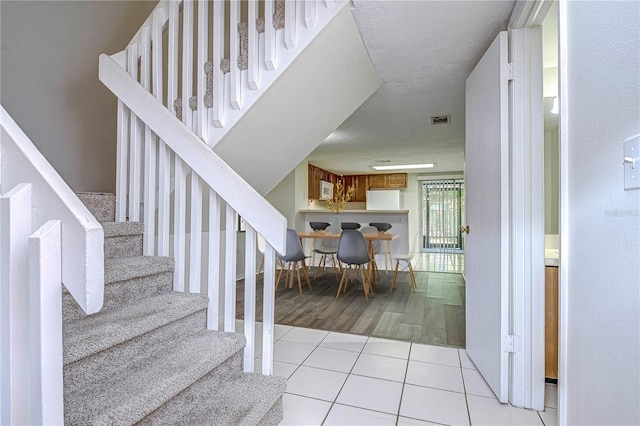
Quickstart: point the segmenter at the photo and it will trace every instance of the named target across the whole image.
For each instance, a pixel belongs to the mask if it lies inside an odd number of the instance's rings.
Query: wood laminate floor
[[[412,293],[408,272],[399,272],[395,290],[390,294],[390,289],[393,273],[382,272],[372,294],[366,302],[359,279],[350,284],[346,293],[336,299],[338,284],[333,271],[327,268],[326,273],[313,281],[314,268],[309,268],[309,275],[313,289],[309,290],[303,277],[303,295],[299,295],[296,279],[293,288],[283,288],[282,281],[276,293],[275,323],[300,327],[403,340],[419,343],[465,347],[465,292],[464,281],[461,274],[425,272],[416,272],[417,291]],[[238,281],[237,319],[243,319],[243,297],[244,281]],[[262,280],[260,276],[258,283],[256,306],[258,321],[262,316]]]

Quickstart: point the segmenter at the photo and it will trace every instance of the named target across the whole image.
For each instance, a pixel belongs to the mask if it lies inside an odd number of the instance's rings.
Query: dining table
[[[374,241],[391,241],[398,238],[400,234],[394,234],[386,232],[379,232],[377,233],[364,233],[362,234],[365,240],[369,242],[369,251],[372,262],[375,262],[374,251]],[[302,242],[305,239],[340,239],[340,234],[327,233],[323,231],[306,231],[297,233]],[[377,281],[375,272],[373,275],[374,283]]]

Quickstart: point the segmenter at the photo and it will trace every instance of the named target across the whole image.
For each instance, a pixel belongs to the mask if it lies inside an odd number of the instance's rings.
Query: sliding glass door
[[[464,180],[450,179],[448,180],[436,180],[422,181],[422,208],[423,250],[427,251],[460,253],[464,250],[462,237],[459,230],[464,213]]]

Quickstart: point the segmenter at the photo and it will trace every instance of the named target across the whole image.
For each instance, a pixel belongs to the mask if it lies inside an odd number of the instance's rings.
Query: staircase
[[[293,169],[381,85],[353,21],[348,0],[175,0],[161,1],[123,51],[99,57],[99,79],[117,98],[116,195],[80,194],[101,227],[2,107],[0,206],[2,213],[1,245],[0,423],[8,424],[70,424],[276,424],[281,418],[285,381],[271,376],[273,369],[275,255],[286,251],[287,219],[263,197]],[[262,375],[253,375],[256,349],[256,303],[262,298]],[[236,334],[237,278],[244,274],[244,335]],[[263,285],[259,290],[255,279],[258,235],[265,240]],[[246,224],[246,231],[237,232],[240,216]],[[236,243],[241,239],[245,247],[238,257]],[[244,272],[235,270],[244,261]],[[64,284],[61,308],[60,283]]]
[[[110,194],[78,194],[84,203],[102,225],[105,233],[105,289],[104,306],[99,313],[87,317],[67,292],[63,292],[64,366],[64,403],[66,424],[206,424],[235,425],[276,424],[282,419],[282,394],[285,388],[285,380],[278,377],[242,372],[245,337],[239,334],[206,330],[207,299],[204,295],[172,292],[174,271],[173,259],[159,256],[142,256],[143,225],[135,222],[115,222],[115,197]]]

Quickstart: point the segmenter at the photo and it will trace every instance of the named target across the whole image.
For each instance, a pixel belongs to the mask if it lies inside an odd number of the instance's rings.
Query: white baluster
[[[174,155],[174,199],[172,216],[173,220],[173,250],[172,254],[175,260],[174,273],[174,291],[184,291],[185,287],[186,237],[186,167],[178,155]],[[167,106],[174,112],[173,104],[179,95],[178,89],[179,45],[179,0],[171,0],[169,4],[168,67]],[[182,120],[186,123],[186,114],[183,101]]]
[[[276,43],[275,30],[273,26],[274,0],[265,0],[264,6],[265,8],[265,30],[264,34],[265,50],[265,67],[271,71],[275,70],[277,66],[276,47]]]
[[[316,0],[304,0],[304,20],[306,28],[311,29],[316,27],[317,17]]]
[[[192,88],[193,83],[192,79],[193,73],[193,0],[184,0],[182,13],[183,19],[182,74],[182,121],[188,128],[192,128],[192,117],[191,110],[189,106],[189,99],[193,94]]]
[[[173,114],[174,112],[174,102],[178,96],[178,64],[179,58],[178,54],[179,22],[179,0],[170,0],[168,6],[169,10],[168,33],[167,82],[167,96],[166,105]]]
[[[220,235],[221,223],[221,205],[219,196],[213,190],[209,188],[209,221],[208,225],[209,231],[208,282],[208,289],[209,303],[207,311],[207,327],[211,330],[218,330],[219,316],[220,280],[220,258],[222,254],[221,249]]]
[[[185,291],[186,236],[186,191],[187,167],[179,157],[180,156],[174,155],[174,196],[173,219],[173,256],[175,260],[174,281],[174,291]]]
[[[231,0],[229,4],[230,10],[230,101],[233,109],[240,109],[242,102],[241,84],[240,77],[240,70],[238,66],[238,60],[240,52],[240,44],[238,26],[240,22],[240,8],[241,4],[239,0]]]
[[[0,216],[2,233],[0,243],[1,261],[0,298],[0,341],[2,358],[0,382],[3,408],[1,424],[31,424],[30,411],[31,403],[30,399],[29,332],[29,289],[27,285],[29,279],[28,262],[28,239],[31,232],[32,221],[31,184],[19,184],[0,198]]]
[[[258,33],[256,29],[256,23],[258,7],[258,3],[257,0],[249,0],[248,5],[248,85],[253,90],[257,90],[259,87],[259,63],[258,40]]]
[[[285,44],[288,49],[292,49],[296,47],[296,26],[297,22],[296,5],[297,2],[294,0],[285,0],[285,19],[284,36]]]
[[[273,359],[274,327],[275,297],[275,251],[268,243],[265,248],[264,259],[263,290],[263,322],[262,375],[273,375]]]
[[[130,112],[121,100],[118,100],[117,113],[117,126],[116,169],[116,205],[115,220],[119,222],[127,220],[127,191],[128,177],[127,173],[128,165],[129,137],[129,126]]]
[[[197,66],[197,109],[196,113],[197,117],[197,134],[206,141],[207,139],[207,108],[205,107],[204,100],[206,92],[206,83],[205,64],[208,60],[208,0],[198,0],[198,15]]]
[[[190,207],[190,237],[189,260],[189,293],[202,293],[201,285],[202,245],[202,181],[192,169],[191,174],[191,191],[190,196],[191,200]]]
[[[245,267],[244,290],[244,332],[246,340],[246,344],[244,350],[244,372],[253,372],[254,367],[255,347],[256,343],[255,338],[255,330],[256,314],[255,310],[256,288],[256,232],[251,226],[247,224],[245,234]]]
[[[224,75],[220,67],[221,60],[224,54],[224,28],[225,24],[224,1],[214,1],[213,6],[214,13],[213,16],[213,77],[213,125],[219,129],[224,126]]]
[[[64,424],[63,400],[62,290],[61,222],[53,219],[46,223],[29,238],[29,284],[31,319],[31,345],[29,351],[31,355],[31,392],[32,416],[31,420],[33,424]]]
[[[167,256],[169,253],[169,230],[170,176],[170,156],[169,151],[165,143],[160,139],[157,140],[158,150],[158,182],[157,205],[158,210],[157,217],[157,254],[161,256]],[[153,15],[152,38],[152,75],[153,93],[156,99],[163,104],[163,79],[162,43],[164,14],[163,9],[157,9]],[[155,187],[151,188],[155,193]]]
[[[136,115],[130,110],[129,143],[129,181],[128,218],[132,221],[140,221],[140,168],[141,164],[140,151],[140,137],[139,122]],[[127,70],[134,79],[138,81],[138,44],[132,44],[127,47]]]
[[[156,167],[157,145],[156,136],[146,124],[144,127],[144,168],[143,193],[144,217],[143,252],[146,256],[155,254],[155,238],[156,230],[155,226],[156,194]],[[146,89],[151,91],[152,77],[151,28],[146,27],[141,31],[140,62],[140,83]]]
[[[236,248],[237,244],[236,239],[236,217],[236,213],[227,203],[226,208],[225,235],[225,293],[224,331],[229,332],[235,332],[236,303]]]

